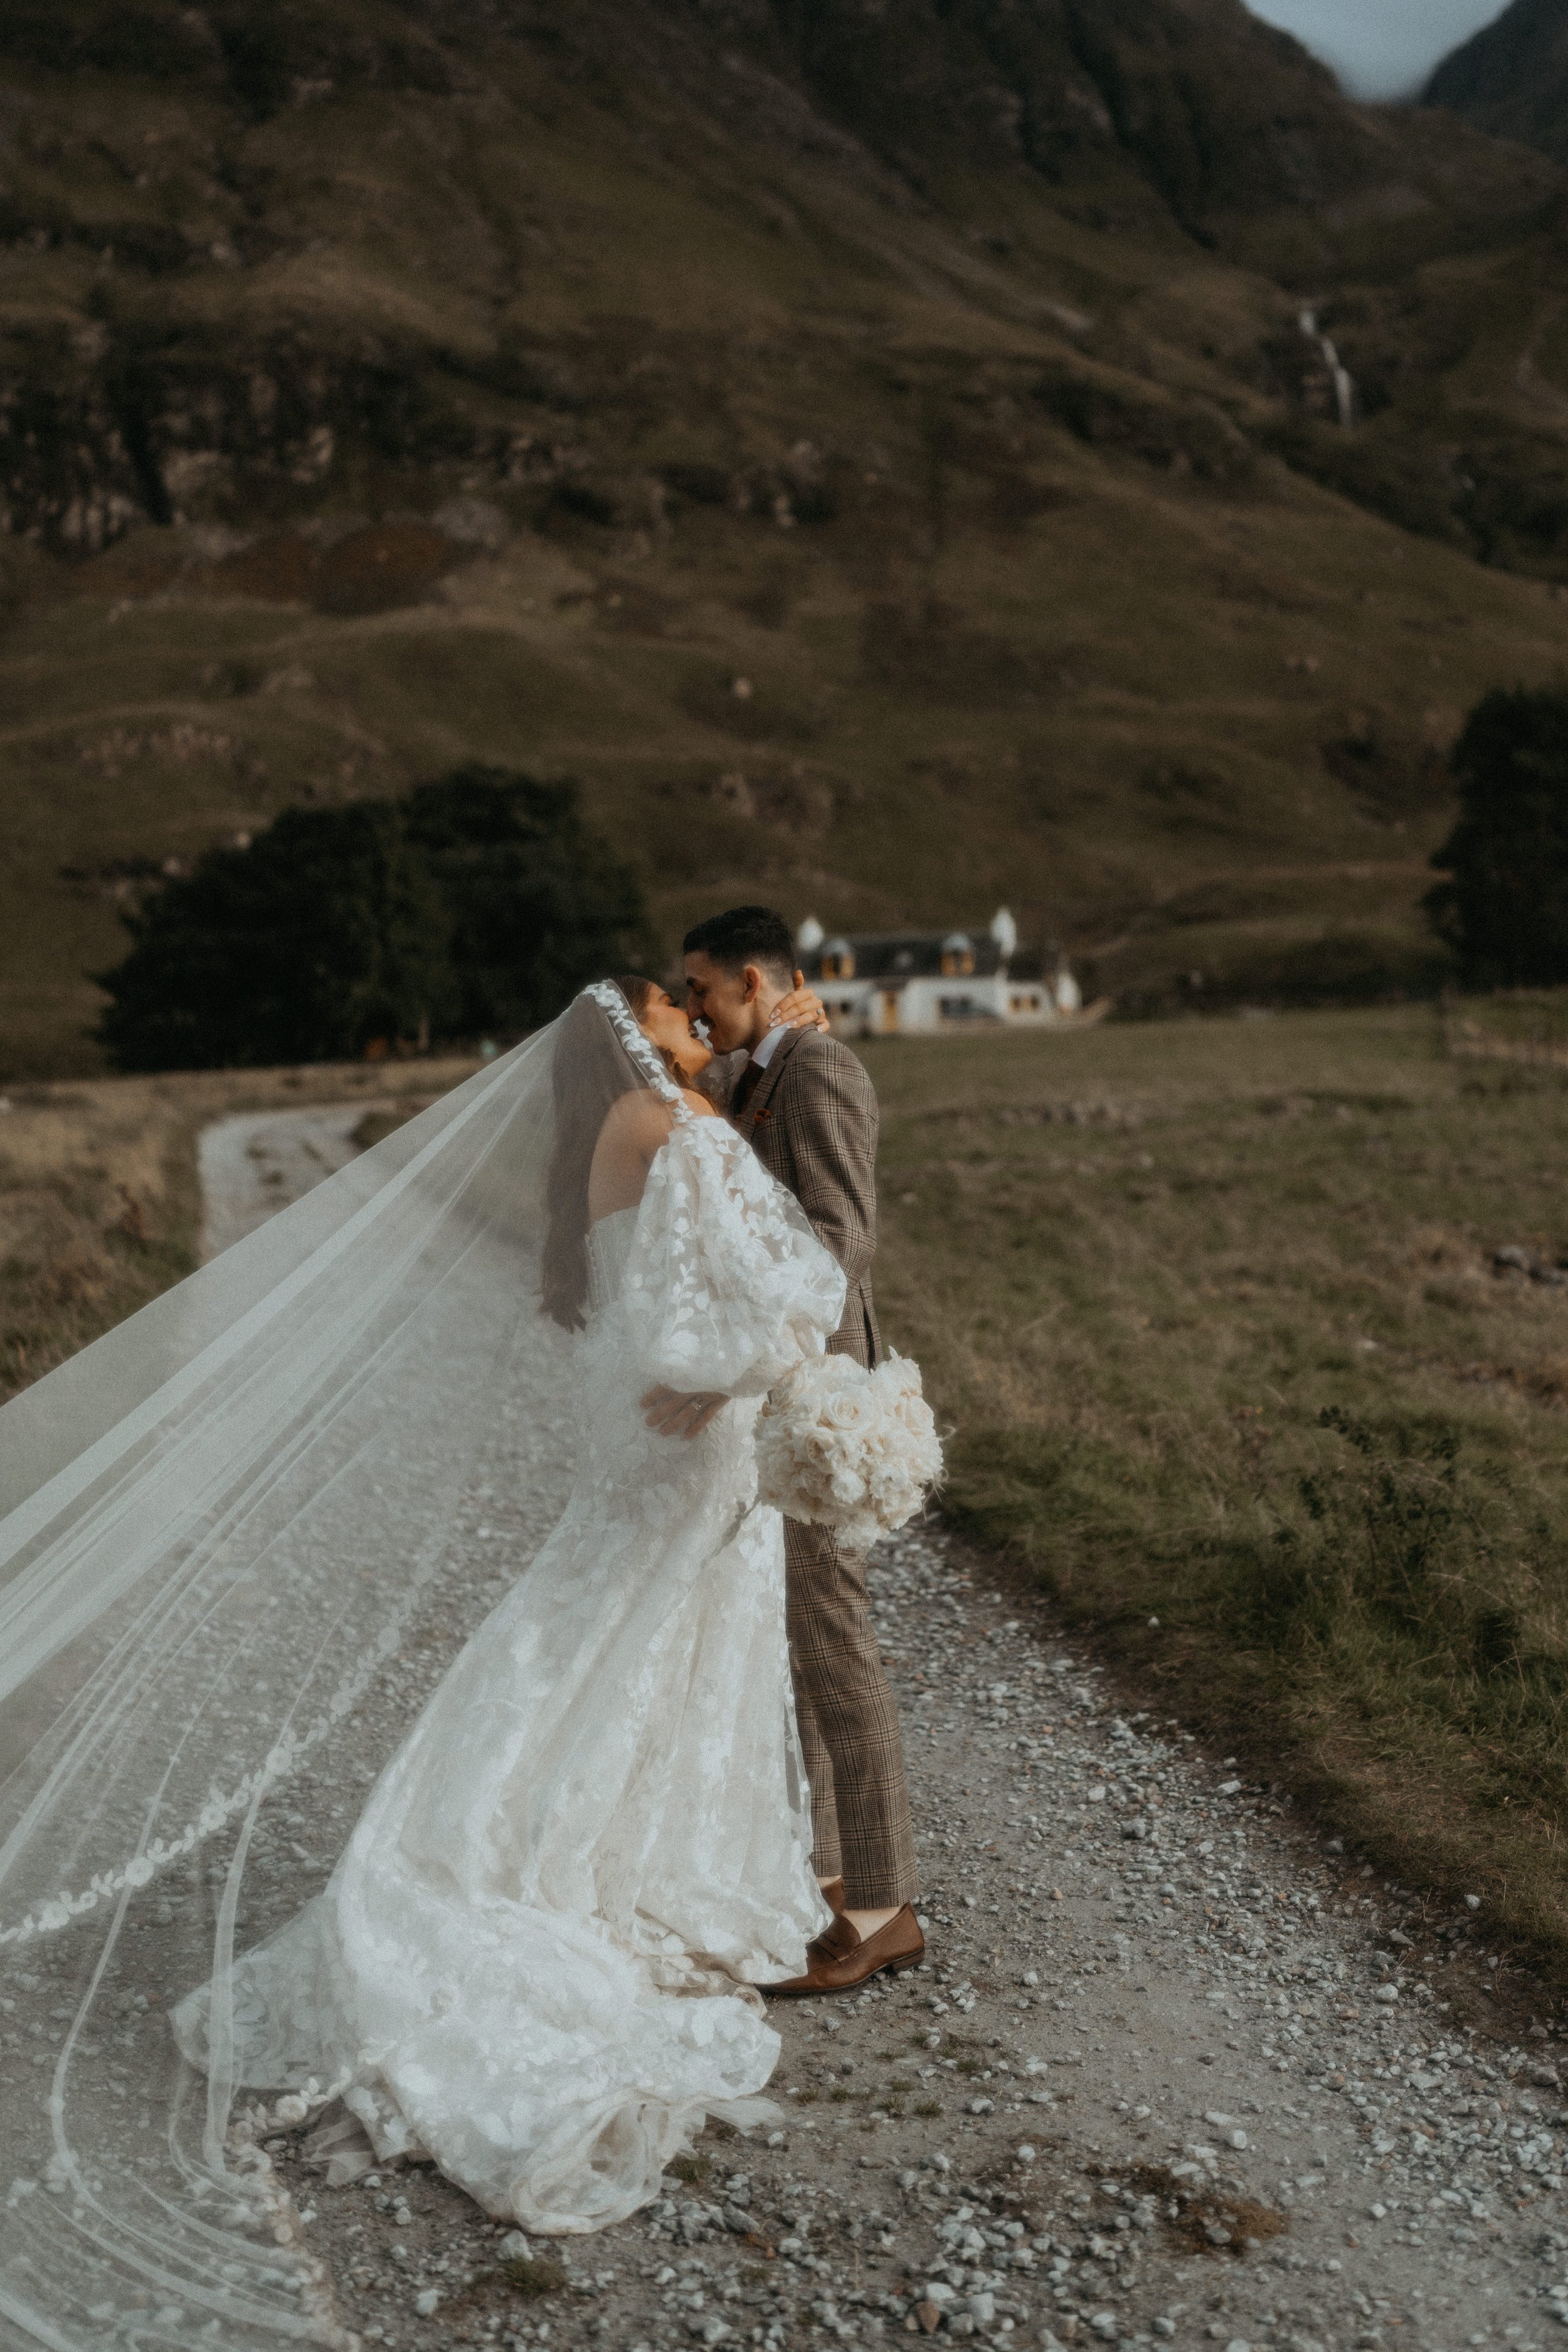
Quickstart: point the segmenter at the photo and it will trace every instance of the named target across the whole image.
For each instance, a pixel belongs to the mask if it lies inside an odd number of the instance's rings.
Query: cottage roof
[[[975,977],[994,976],[1003,966],[1002,947],[984,924],[957,931],[951,927],[927,931],[831,934],[814,949],[800,948],[801,966],[809,980],[824,977],[824,964],[847,944],[854,955],[855,978],[900,981],[921,976],[942,977],[944,957],[962,947],[973,954],[973,972]]]

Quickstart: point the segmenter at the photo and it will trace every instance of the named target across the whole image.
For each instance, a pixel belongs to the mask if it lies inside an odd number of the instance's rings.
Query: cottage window
[[[847,940],[836,939],[826,943],[822,951],[821,972],[823,978],[832,981],[846,981],[855,978],[856,961],[854,950]]]
[[[973,943],[965,934],[952,934],[943,940],[941,954],[941,973],[943,978],[962,978],[973,975],[975,969],[975,956]]]

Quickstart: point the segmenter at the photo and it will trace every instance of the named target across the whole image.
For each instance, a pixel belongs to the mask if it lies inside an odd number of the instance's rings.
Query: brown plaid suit
[[[797,1711],[813,1803],[816,1868],[824,1880],[842,1873],[849,1908],[878,1909],[911,1901],[919,1892],[898,1716],[868,1613],[866,1555],[842,1549],[830,1530],[785,1519],[786,1615]],[[879,1108],[868,1074],[847,1046],[822,1033],[792,1031],[780,1043],[736,1119],[771,1173],[797,1197],[816,1234],[849,1277],[845,1313],[828,1348],[873,1367],[882,1352],[869,1279],[876,1236],[875,1162]]]

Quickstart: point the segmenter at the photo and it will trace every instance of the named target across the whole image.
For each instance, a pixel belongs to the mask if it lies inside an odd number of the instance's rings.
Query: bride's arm
[[[648,1391],[639,1401],[647,1428],[666,1436],[693,1438],[700,1434],[731,1399],[722,1391],[683,1392],[660,1386]]]
[[[730,1398],[721,1391],[681,1391],[659,1385],[647,1391],[640,1400],[647,1427],[667,1436],[694,1438],[709,1426]],[[715,1105],[700,1094],[687,1088],[684,1100],[697,1112],[703,1117],[721,1116]]]
[[[675,1114],[668,1104],[649,1089],[637,1089],[621,1096],[605,1118],[594,1153],[588,1184],[588,1213],[591,1223],[640,1202],[650,1165],[671,1133]]]
[[[798,1203],[773,1180],[726,1120],[683,1116],[650,1170],[621,1291],[628,1340],[645,1370],[638,1387],[651,1427],[673,1434],[698,1435],[727,1398],[760,1398],[804,1355],[817,1351],[842,1318],[845,1276],[814,1234]]]
[[[640,1203],[651,1163],[669,1137],[675,1118],[669,1105],[647,1090],[622,1096],[606,1117],[595,1150],[589,1180],[588,1214],[593,1223]],[[714,1391],[684,1392],[660,1385],[650,1390],[640,1399],[648,1427],[669,1436],[696,1437],[709,1425],[729,1398]],[[706,1118],[719,1116],[713,1105],[690,1090],[684,1090],[684,1099],[694,1113]]]

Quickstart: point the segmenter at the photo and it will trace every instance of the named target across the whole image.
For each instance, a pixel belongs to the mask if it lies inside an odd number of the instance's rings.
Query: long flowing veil
[[[560,1511],[574,1469],[571,1361],[592,1141],[611,1102],[634,1087],[679,1098],[617,989],[601,982],[566,1013],[0,1412],[0,2343],[58,2348],[259,2345],[281,2337],[346,2342],[260,2143],[266,2111],[234,2090],[226,1987],[234,1955],[284,1924],[325,1881],[374,1777],[474,1622],[529,1562]],[[205,2077],[179,2058],[167,2021],[174,2001],[211,1979],[210,2060]],[[475,1591],[475,1556],[494,1561],[490,1590]]]

